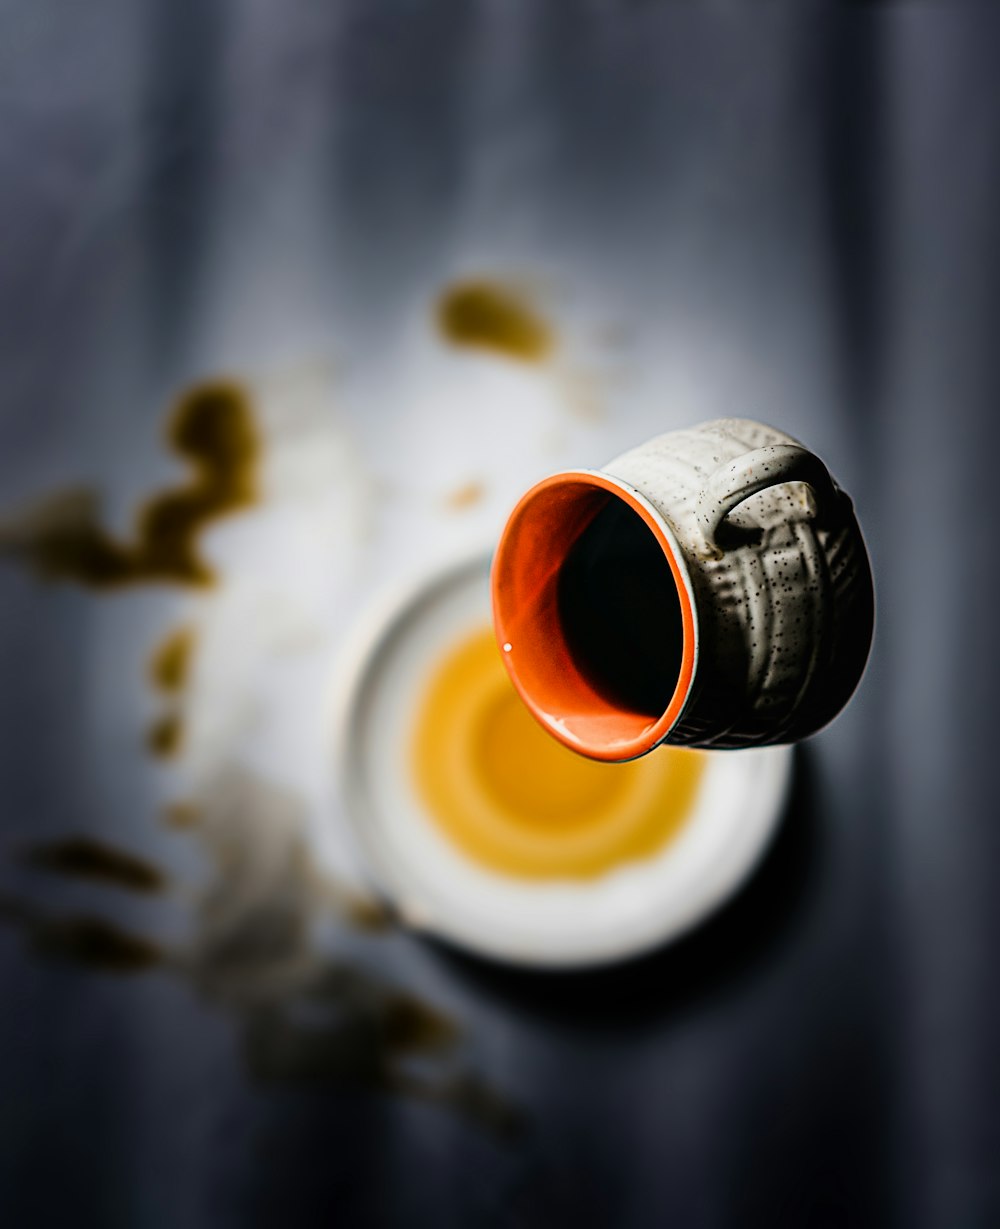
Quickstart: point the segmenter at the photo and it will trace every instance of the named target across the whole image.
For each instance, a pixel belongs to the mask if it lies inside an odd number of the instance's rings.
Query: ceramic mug
[[[868,554],[850,501],[815,455],[780,430],[746,419],[722,419],[657,437],[597,470],[564,471],[540,482],[523,496],[506,523],[490,574],[495,630],[507,669],[524,703],[559,741],[590,757],[611,762],[632,759],[663,743],[720,749],[792,742],[807,737],[832,720],[852,696],[866,664],[873,632],[874,598]]]

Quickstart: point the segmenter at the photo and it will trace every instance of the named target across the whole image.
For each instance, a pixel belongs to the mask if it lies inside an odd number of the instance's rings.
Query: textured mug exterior
[[[871,645],[874,615],[873,584],[868,556],[850,499],[838,488],[819,460],[785,433],[751,420],[730,418],[659,436],[608,463],[601,472],[641,495],[672,531],[688,574],[696,613],[698,654],[686,702],[662,743],[732,748],[797,741],[815,732],[836,716],[860,682]]]

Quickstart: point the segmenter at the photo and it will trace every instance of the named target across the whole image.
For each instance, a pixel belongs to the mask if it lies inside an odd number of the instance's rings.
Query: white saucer
[[[675,938],[709,916],[741,886],[759,862],[779,822],[791,780],[792,748],[782,747],[709,753],[693,811],[679,834],[659,854],[592,879],[553,883],[507,878],[471,861],[445,839],[411,788],[406,754],[410,729],[429,666],[452,645],[489,621],[488,557],[481,555],[443,570],[399,595],[365,620],[362,644],[356,643],[344,687],[337,739],[337,768],[351,827],[374,885],[408,925],[477,954],[513,964],[550,968],[591,966],[631,957]]]

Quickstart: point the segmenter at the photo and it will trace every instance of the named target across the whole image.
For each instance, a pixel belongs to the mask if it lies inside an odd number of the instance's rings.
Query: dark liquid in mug
[[[595,690],[615,706],[657,718],[666,710],[676,686],[682,659],[682,627],[680,602],[668,560],[649,526],[622,501],[612,496],[572,547],[560,572],[557,591],[559,615],[566,644],[579,668]]]

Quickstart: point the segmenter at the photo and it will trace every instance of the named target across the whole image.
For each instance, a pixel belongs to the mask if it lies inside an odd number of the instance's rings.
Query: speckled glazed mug
[[[597,470],[564,471],[540,482],[522,497],[507,522],[495,555],[491,580],[495,629],[505,663],[519,695],[540,722],[562,743],[596,760],[623,761],[642,755],[661,743],[733,749],[805,739],[833,719],[852,695],[865,667],[873,632],[874,605],[871,566],[851,502],[816,456],[780,430],[746,419],[722,419],[657,437]]]

